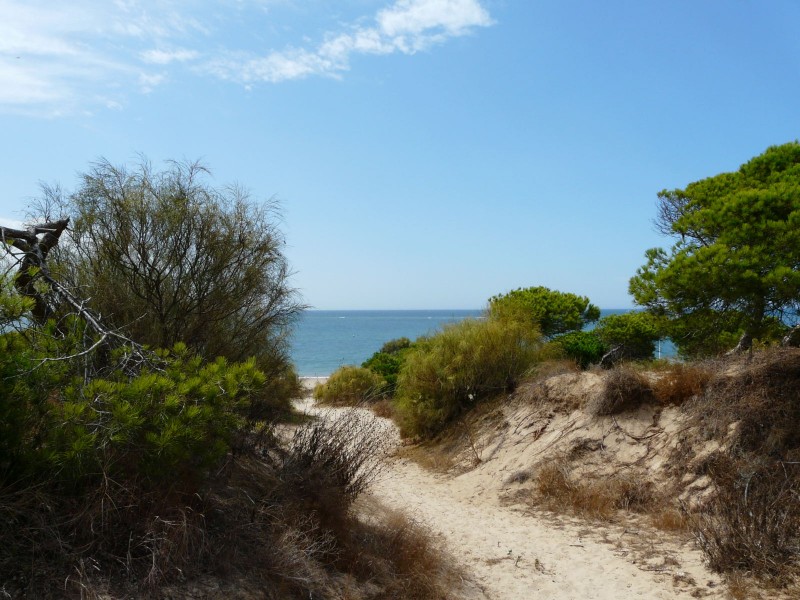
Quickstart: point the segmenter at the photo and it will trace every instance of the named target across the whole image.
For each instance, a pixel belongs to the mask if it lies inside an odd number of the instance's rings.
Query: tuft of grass
[[[712,377],[713,373],[710,369],[700,364],[670,363],[666,368],[658,372],[657,376],[652,384],[653,393],[657,401],[662,404],[680,406],[690,399],[701,396],[705,391]]]
[[[582,517],[610,520],[618,510],[627,510],[637,512],[645,512],[656,504],[656,496],[651,484],[640,477],[618,475],[590,480],[572,477],[567,462],[556,460],[543,465],[534,475],[533,481],[543,504],[550,510],[559,512],[565,509]]]
[[[645,375],[626,365],[611,370],[606,377],[603,391],[589,409],[595,416],[611,416],[634,410],[645,404],[654,402],[655,398],[652,386]]]

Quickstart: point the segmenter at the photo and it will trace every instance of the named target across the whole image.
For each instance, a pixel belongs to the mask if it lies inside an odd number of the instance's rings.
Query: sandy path
[[[389,470],[370,490],[374,498],[391,508],[400,509],[429,526],[443,538],[448,548],[489,600],[550,599],[554,600],[647,598],[660,599],[703,597],[723,598],[722,590],[714,584],[712,588],[706,587],[705,572],[696,553],[686,561],[684,549],[659,547],[647,560],[624,546],[625,529],[592,528],[585,523],[536,518],[521,507],[502,506],[493,490],[485,490],[479,479],[434,474],[407,460],[390,458]],[[298,408],[316,414],[355,409],[317,409],[309,398],[298,403]],[[680,553],[680,565],[664,562],[664,556]],[[397,436],[396,430],[387,426],[387,435]],[[687,585],[686,580],[695,580],[698,585]]]

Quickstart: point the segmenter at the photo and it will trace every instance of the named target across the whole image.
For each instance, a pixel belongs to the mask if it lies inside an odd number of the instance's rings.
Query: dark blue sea
[[[300,376],[327,376],[343,365],[359,365],[377,351],[387,341],[401,337],[407,337],[413,340],[420,336],[434,333],[444,325],[468,318],[479,318],[483,311],[477,310],[408,310],[378,311],[372,310],[350,311],[333,311],[311,310],[305,312],[297,324],[292,343],[292,357]],[[630,309],[608,309],[602,311],[602,316],[626,312]],[[664,354],[675,353],[665,342]]]

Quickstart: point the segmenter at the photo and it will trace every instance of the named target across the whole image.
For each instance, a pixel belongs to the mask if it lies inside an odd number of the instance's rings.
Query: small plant
[[[323,403],[337,405],[354,405],[366,402],[376,401],[382,397],[386,388],[385,381],[381,376],[366,368],[353,366],[345,366],[334,372],[325,383],[317,386],[314,390],[314,398]]]
[[[606,376],[604,390],[590,409],[595,416],[610,416],[633,410],[644,404],[653,402],[655,398],[651,385],[645,376],[629,366],[622,366],[614,369]]]
[[[700,365],[695,364],[671,363],[666,369],[658,373],[657,377],[652,384],[653,392],[656,400],[662,404],[679,406],[691,398],[702,395],[711,379],[712,372]]]
[[[555,511],[569,511],[585,517],[609,520],[617,510],[626,510],[640,512],[650,509],[657,501],[651,484],[640,477],[616,475],[589,480],[572,476],[567,462],[555,460],[540,467],[534,477],[536,489],[546,507]]]

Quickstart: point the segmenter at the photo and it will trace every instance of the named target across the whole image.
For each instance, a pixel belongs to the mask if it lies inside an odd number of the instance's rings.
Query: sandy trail
[[[501,505],[485,467],[480,474],[468,473],[457,477],[432,473],[407,459],[389,458],[389,469],[371,488],[371,495],[386,506],[403,511],[427,525],[443,539],[446,546],[474,583],[468,596],[497,600],[543,599],[562,600],[647,598],[652,599],[695,598],[723,598],[722,587],[703,569],[698,552],[665,540],[648,540],[651,552],[634,551],[626,545],[626,537],[639,535],[635,528],[597,527],[578,520],[539,518],[521,506]],[[323,416],[356,409],[319,409],[307,398],[298,402],[298,409]],[[385,420],[385,433],[399,442],[399,437],[391,421]]]

